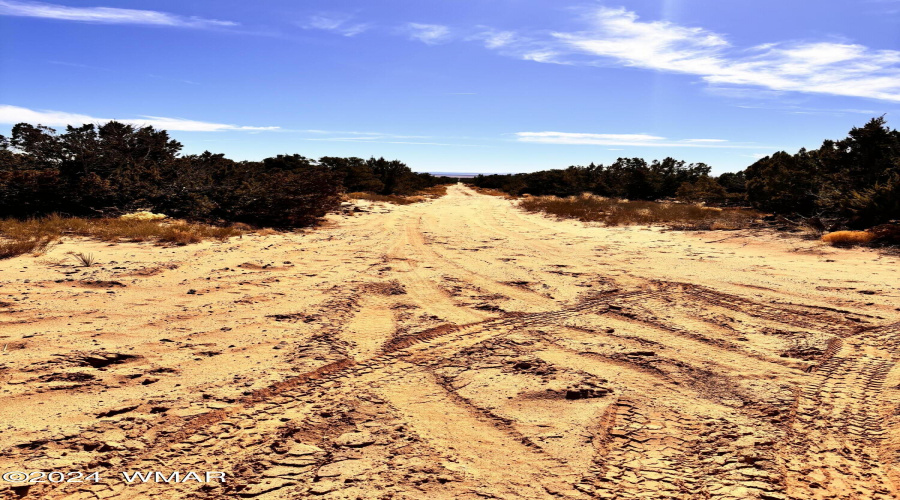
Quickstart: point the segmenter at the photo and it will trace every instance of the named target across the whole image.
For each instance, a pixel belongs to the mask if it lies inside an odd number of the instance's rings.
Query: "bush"
[[[869,230],[875,237],[875,242],[886,244],[900,244],[900,222],[891,222],[893,223],[884,224],[873,227]]]
[[[882,117],[873,119],[861,128],[853,128],[846,138],[838,141],[826,140],[819,149],[810,151],[802,149],[795,155],[780,152],[760,160],[746,169],[746,183],[749,201],[757,208],[786,215],[816,216],[841,219],[854,227],[867,227],[900,217],[900,132],[887,127]]]
[[[695,182],[684,182],[678,189],[675,196],[680,200],[691,203],[722,204],[726,199],[728,194],[723,186],[722,186],[714,179],[705,175]]]
[[[0,214],[12,217],[28,217],[59,212],[72,207],[67,202],[70,194],[58,172],[51,170],[15,170],[13,171],[0,171]]]
[[[890,178],[883,182],[876,183],[873,187],[859,191],[854,191],[846,203],[852,214],[851,223],[858,227],[867,227],[893,219],[900,219],[900,173],[894,173]]]
[[[234,197],[228,205],[220,205],[226,215],[225,219],[260,225],[291,227],[308,225],[339,206],[341,187],[326,170],[317,167],[311,167],[290,171],[281,171],[258,173],[246,179],[244,184],[234,193]]]

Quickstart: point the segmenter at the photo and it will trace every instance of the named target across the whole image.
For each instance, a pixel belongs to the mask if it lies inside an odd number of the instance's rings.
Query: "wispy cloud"
[[[62,126],[71,125],[76,126],[88,123],[103,123],[113,120],[109,118],[99,118],[88,115],[48,110],[36,110],[10,105],[0,105],[0,124],[14,124],[22,122],[50,126]],[[280,127],[269,127],[241,126],[175,118],[142,115],[137,118],[115,119],[120,122],[137,126],[152,126],[156,128],[172,131],[203,132],[234,131],[276,131]]]
[[[819,108],[788,104],[782,105],[762,105],[740,104],[735,107],[746,109],[753,109],[781,111],[792,114],[805,114],[818,115],[841,116],[849,114],[856,114],[867,115],[871,117],[884,114],[885,110],[847,108]]]
[[[673,140],[658,136],[646,134],[608,134],[559,132],[547,131],[545,132],[520,132],[515,134],[518,142],[545,144],[570,145],[632,146],[647,147],[682,147],[705,148],[722,148],[750,149],[762,148],[758,145],[733,144],[726,140],[720,139],[695,139]]]
[[[498,49],[509,45],[519,41],[518,35],[512,31],[499,31],[487,28],[485,30],[475,35],[469,37],[468,40],[475,40],[482,41],[487,48],[492,49]]]
[[[329,14],[319,14],[310,17],[307,22],[301,25],[304,29],[314,29],[327,31],[339,34],[348,37],[352,37],[362,33],[370,29],[372,25],[365,23],[354,23],[349,16]]]
[[[719,139],[687,139],[682,141],[686,143],[703,144],[707,144],[724,143],[728,142],[727,140]]]
[[[698,27],[687,27],[665,21],[643,21],[631,10],[600,7],[588,12],[583,18],[588,27],[582,31],[522,34],[486,31],[480,38],[487,48],[522,59],[545,63],[607,66],[615,65],[694,75],[715,86],[751,87],[780,92],[799,92],[861,97],[900,102],[900,51],[872,49],[862,45],[843,41],[785,41],[742,48],[733,46],[724,35]]]
[[[239,25],[236,22],[202,18],[193,16],[181,16],[160,11],[128,9],[105,7],[75,7],[46,3],[22,1],[0,0],[0,15],[43,18],[70,21],[105,24],[131,24],[194,28],[230,27]]]
[[[450,40],[451,36],[451,31],[449,27],[443,25],[415,23],[407,23],[403,31],[411,38],[430,45],[444,43]]]

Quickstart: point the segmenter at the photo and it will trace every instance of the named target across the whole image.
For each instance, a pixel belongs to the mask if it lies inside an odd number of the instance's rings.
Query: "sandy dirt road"
[[[41,258],[26,256],[0,263],[0,471],[100,473],[100,482],[0,483],[0,498],[406,498],[410,499],[543,498],[887,499],[900,497],[900,276],[897,259],[867,250],[837,250],[771,233],[683,233],[644,228],[602,228],[520,212],[511,202],[454,185],[444,198],[408,206],[374,206],[354,216],[332,216],[324,227],[302,233],[259,236],[174,248],[69,240]],[[121,472],[174,472],[224,471],[227,482],[124,482]],[[95,253],[99,264],[86,269],[58,260],[71,250]]]

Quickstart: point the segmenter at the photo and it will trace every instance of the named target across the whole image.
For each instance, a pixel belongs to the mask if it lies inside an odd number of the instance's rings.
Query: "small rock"
[[[308,455],[304,457],[293,457],[291,456],[283,458],[277,459],[273,462],[277,465],[281,465],[289,467],[300,467],[298,468],[307,467],[313,465],[317,462],[316,458]]]
[[[370,433],[364,431],[362,432],[349,432],[342,435],[335,439],[334,443],[339,446],[352,447],[364,447],[373,444],[375,441]]]
[[[295,485],[296,482],[280,478],[273,478],[271,479],[266,479],[260,483],[254,484],[240,491],[239,495],[243,497],[251,497],[258,496],[264,493]]]
[[[322,466],[316,473],[316,477],[337,477],[348,478],[358,476],[373,468],[373,461],[366,459],[349,459],[342,461],[333,463]]]
[[[310,493],[318,495],[322,495],[333,491],[338,488],[338,483],[333,481],[321,481],[313,484],[309,491]]]
[[[291,456],[303,456],[312,455],[318,453],[324,453],[323,449],[316,446],[301,443],[297,443],[288,450],[287,454]]]
[[[288,476],[294,476],[299,474],[303,472],[303,471],[293,467],[285,466],[277,466],[264,471],[262,476],[270,478]]]

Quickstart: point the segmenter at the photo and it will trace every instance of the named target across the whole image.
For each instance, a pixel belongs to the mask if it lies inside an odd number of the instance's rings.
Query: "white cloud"
[[[181,16],[157,11],[128,9],[104,7],[73,7],[54,4],[22,1],[0,0],[0,15],[45,18],[60,20],[94,23],[111,24],[134,24],[197,28],[222,27],[237,26],[236,22]]]
[[[592,11],[586,18],[589,28],[583,31],[540,34],[524,37],[511,34],[492,47],[504,54],[543,63],[595,65],[618,65],[694,75],[715,86],[749,87],[779,92],[787,91],[861,97],[900,102],[900,51],[871,49],[863,45],[845,42],[777,42],[746,48],[734,47],[723,35],[698,27],[687,27],[664,21],[640,21],[636,14],[623,8],[615,9],[601,7]]]
[[[591,145],[614,146],[663,147],[727,148],[751,148],[756,149],[761,147],[756,145],[729,144],[727,140],[717,139],[699,139],[671,140],[664,137],[645,134],[612,134],[578,133],[544,131],[546,132],[520,132],[515,134],[518,142],[564,145]]]
[[[46,110],[33,110],[21,107],[8,105],[0,105],[0,123],[7,124],[14,124],[23,122],[33,124],[41,124],[47,126],[63,126],[70,125],[77,126],[88,123],[103,123],[113,120],[109,118],[99,118],[88,115]],[[278,130],[280,127],[266,127],[240,126],[174,118],[151,116],[142,116],[138,118],[126,119],[116,119],[116,121],[137,126],[152,126],[156,128],[172,131],[206,132],[227,131],[267,131]]]
[[[431,45],[443,43],[450,40],[451,32],[447,26],[433,24],[411,23],[407,23],[405,31],[412,39],[418,40],[424,43]]]
[[[371,26],[365,23],[351,23],[349,18],[345,16],[323,14],[319,14],[309,18],[308,22],[301,26],[305,29],[315,29],[333,32],[348,37],[352,37],[368,30]]]
[[[498,49],[511,44],[517,41],[518,37],[516,33],[512,31],[498,31],[488,28],[484,31],[472,36],[468,37],[467,40],[482,41],[487,49]]]

